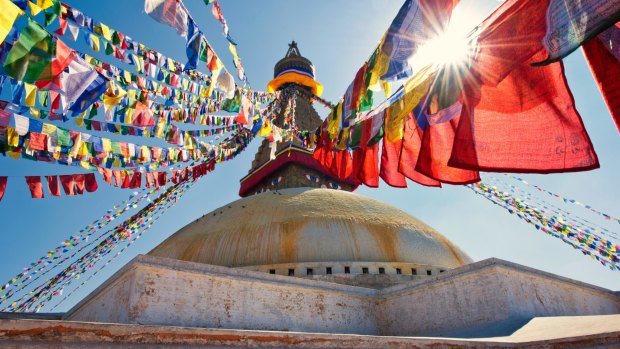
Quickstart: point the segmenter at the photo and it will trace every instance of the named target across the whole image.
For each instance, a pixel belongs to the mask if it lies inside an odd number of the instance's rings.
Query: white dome
[[[242,267],[288,263],[331,262],[397,262],[422,264],[448,268],[454,268],[473,262],[468,256],[437,231],[401,210],[372,199],[344,191],[325,189],[296,188],[269,192],[241,199],[215,210],[183,228],[151,251],[149,255],[208,264],[235,267]]]

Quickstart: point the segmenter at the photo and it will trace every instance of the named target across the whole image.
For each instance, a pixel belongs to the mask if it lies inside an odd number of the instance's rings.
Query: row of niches
[[[397,275],[420,276],[430,276],[439,274],[445,272],[449,268],[409,263],[391,263],[369,262],[370,263],[356,262],[347,263],[345,262],[335,262],[331,263],[324,262],[320,263],[308,263],[286,264],[267,265],[247,267],[242,268],[245,269],[279,275],[303,277],[319,275],[361,275],[365,274],[370,275]]]

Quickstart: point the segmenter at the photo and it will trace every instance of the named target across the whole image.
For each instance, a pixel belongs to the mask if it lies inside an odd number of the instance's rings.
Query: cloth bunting
[[[40,176],[26,176],[26,181],[30,190],[32,198],[44,198],[44,196],[41,178]]]
[[[0,176],[0,201],[1,201],[5,193],[8,180],[8,177],[6,176]]]
[[[541,42],[546,32],[546,20],[544,15],[531,17],[531,13],[546,13],[546,1],[524,0],[516,2],[504,2],[483,22],[478,40],[478,54],[471,68],[471,76],[464,78],[463,97],[463,108],[452,146],[452,154],[447,165],[464,169],[488,171],[546,173],[588,170],[599,167],[598,159],[575,106],[573,97],[567,85],[562,61],[539,67],[532,67],[531,63],[539,61],[547,54]],[[515,36],[514,33],[529,33],[524,36]]]
[[[188,21],[190,20],[189,16],[181,1],[177,0],[145,0],[144,5],[144,10],[150,17],[163,24],[165,24],[174,28],[180,36],[185,37],[187,36]]]
[[[587,61],[612,116],[618,130],[620,131],[620,21],[582,46]]]
[[[0,0],[0,43],[4,42],[6,37],[13,26],[14,23],[17,18],[24,14],[24,12],[12,2],[9,0]]]

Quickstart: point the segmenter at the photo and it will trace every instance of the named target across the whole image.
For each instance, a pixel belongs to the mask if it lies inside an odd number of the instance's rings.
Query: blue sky
[[[284,55],[291,40],[298,41],[301,53],[314,63],[319,81],[325,86],[324,97],[332,102],[339,99],[360,66],[367,59],[402,4],[402,1],[364,0],[315,1],[285,0],[241,1],[221,0],[221,6],[230,28],[230,34],[238,43],[238,51],[252,87],[263,90],[272,77],[274,64]],[[616,290],[620,289],[620,275],[605,268],[559,241],[538,231],[504,210],[491,204],[464,187],[448,186],[442,189],[428,188],[413,184],[407,189],[393,189],[382,183],[379,189],[359,188],[356,193],[378,199],[412,214],[435,228],[457,244],[475,260],[496,257],[578,280]],[[85,196],[31,199],[24,178],[10,178],[5,198],[0,202],[1,244],[0,282],[10,279],[25,266],[129,196],[131,191],[109,187],[100,179],[100,190]],[[580,51],[566,58],[566,71],[577,105],[599,157],[601,169],[579,173],[522,176],[531,182],[564,196],[578,199],[614,216],[620,216],[618,207],[619,187],[616,182],[620,169],[617,152],[620,147],[620,138]],[[238,198],[239,179],[247,173],[259,143],[255,140],[248,149],[234,160],[220,165],[191,189],[149,232],[64,305],[60,310],[65,310],[84,296],[137,254],[145,253],[182,227],[208,212]],[[172,29],[156,22],[145,14],[141,0],[74,1],[70,0],[68,4],[145,44],[180,61],[185,61],[185,42]],[[227,67],[234,69],[221,28],[201,0],[186,0],[186,5]],[[81,170],[62,166],[0,158],[0,175],[16,176],[73,173]],[[481,19],[499,2],[492,0],[461,0],[470,15]],[[561,206],[600,223],[600,218],[577,207]],[[78,44],[68,43],[74,48],[88,52],[81,40]],[[611,230],[618,231],[619,225],[603,221]],[[317,106],[319,113],[324,117],[327,111]]]

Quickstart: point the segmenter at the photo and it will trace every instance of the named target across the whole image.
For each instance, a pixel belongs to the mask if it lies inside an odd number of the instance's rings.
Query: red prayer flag
[[[8,179],[8,177],[4,176],[0,176],[0,199],[1,201],[5,193]]]
[[[104,177],[104,181],[107,183],[111,185],[112,183],[112,170],[104,168],[98,168],[99,173]]]
[[[441,186],[440,182],[419,172],[415,168],[419,159],[419,155],[422,148],[422,142],[423,130],[421,129],[416,121],[414,113],[412,111],[406,118],[403,134],[402,146],[398,166],[398,171],[413,181],[426,186],[439,187]]]
[[[88,173],[84,175],[85,181],[85,187],[87,192],[94,192],[98,189],[98,185],[96,181],[95,174],[93,173]]]
[[[380,176],[384,182],[393,187],[406,188],[407,184],[405,176],[398,171],[400,150],[402,146],[402,139],[395,142],[389,142],[386,136],[383,139],[383,145],[381,157]]]
[[[620,21],[582,46],[586,59],[613,118],[617,128],[620,132],[620,33]]]
[[[527,62],[523,63],[496,86],[479,85],[472,79],[465,80],[463,109],[455,136],[449,166],[475,170],[510,172],[546,173],[588,170],[600,167],[598,160],[578,112],[575,107],[573,97],[566,82],[562,61],[542,67],[533,67]],[[538,59],[543,57],[544,52],[540,52]]]
[[[112,174],[114,178],[114,186],[119,187],[123,181],[122,180],[122,175],[120,170],[112,170]]]
[[[137,171],[134,171],[133,175],[131,177],[129,187],[132,188],[140,188],[141,186],[141,180],[142,176],[141,172]]]
[[[26,176],[26,181],[31,192],[31,197],[34,198],[44,198],[44,193],[43,193],[41,177],[39,176]]]
[[[474,170],[513,172],[548,173],[587,170],[599,167],[598,160],[574,104],[573,96],[568,88],[561,62],[534,68],[531,64],[545,59],[548,53],[542,43],[547,31],[546,15],[549,1],[531,0],[505,2],[482,23],[478,42],[478,53],[472,65],[470,75],[463,78],[463,108],[455,137],[448,166]]]
[[[46,176],[47,183],[49,192],[52,196],[60,196],[60,189],[58,181],[58,176]]]
[[[133,176],[130,176],[128,172],[126,171],[119,171],[121,175],[122,179],[122,181],[121,188],[123,189],[130,188],[131,186],[132,181],[131,180]]]
[[[154,126],[154,121],[151,115],[150,110],[148,107],[148,103],[145,104],[139,101],[138,101],[135,106],[134,114],[133,119],[133,125],[138,126],[145,127]]]
[[[378,156],[379,143],[376,143],[371,146],[364,146],[353,150],[353,173],[359,183],[362,183],[370,187],[378,187],[379,182],[378,181],[379,177]]]
[[[76,174],[74,175],[73,176],[74,180],[77,194],[81,195],[84,193],[85,185],[85,178],[84,174]]]
[[[75,192],[75,185],[74,176],[72,175],[60,175],[59,178],[62,185],[64,191],[66,195],[71,196],[76,195]]]
[[[154,186],[154,178],[153,173],[149,172],[146,172],[145,177],[145,187],[147,188],[151,188],[149,187]]]
[[[35,132],[30,132],[30,147],[34,150],[38,150],[43,151],[47,149],[47,135],[41,133]]]
[[[165,172],[158,172],[157,175],[157,184],[160,186],[165,186],[167,181],[167,173]]]
[[[450,184],[466,184],[480,182],[479,172],[475,171],[452,167],[449,163],[449,159],[453,153],[453,146],[456,128],[459,123],[460,116],[457,114],[455,117],[447,121],[428,126],[423,133],[421,148],[418,159],[415,166],[415,170],[428,178],[418,178],[420,183],[429,179]]]

